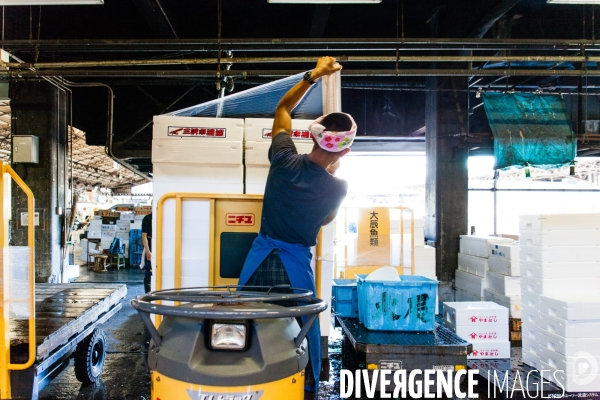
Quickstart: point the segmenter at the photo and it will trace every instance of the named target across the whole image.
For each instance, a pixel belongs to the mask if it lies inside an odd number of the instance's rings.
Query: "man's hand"
[[[336,171],[339,169],[340,165],[340,159],[338,159],[338,160],[331,164],[327,166],[326,170],[332,175],[335,175]]]
[[[313,79],[317,79],[321,77],[330,75],[342,69],[342,66],[338,63],[334,57],[322,57],[318,59],[316,67],[312,70],[311,77]]]
[[[150,253],[152,252],[147,252],[145,253],[146,257],[146,260],[151,261],[152,254]]]

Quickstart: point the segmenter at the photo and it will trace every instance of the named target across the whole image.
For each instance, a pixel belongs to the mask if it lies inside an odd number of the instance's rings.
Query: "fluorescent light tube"
[[[548,5],[549,4],[600,4],[600,0],[547,0]]]
[[[104,4],[104,0],[0,0],[0,6],[15,6],[38,5],[91,5]]]
[[[382,0],[266,0],[270,3],[291,4],[348,4],[369,3],[381,3]]]

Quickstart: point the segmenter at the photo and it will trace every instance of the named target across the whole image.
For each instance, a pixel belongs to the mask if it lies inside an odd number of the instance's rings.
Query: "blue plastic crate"
[[[356,280],[344,279],[334,279],[332,287],[332,307],[336,314],[342,317],[351,318],[358,318],[358,307],[357,284]]]
[[[382,331],[433,331],[435,326],[436,294],[438,281],[426,277],[410,275],[400,275],[400,281],[365,281],[366,275],[357,275],[357,288],[359,320],[367,329]]]

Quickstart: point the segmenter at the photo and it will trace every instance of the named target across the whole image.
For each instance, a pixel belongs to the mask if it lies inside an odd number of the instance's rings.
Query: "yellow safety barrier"
[[[29,188],[7,163],[2,162],[0,166],[1,170],[0,177],[0,189],[1,193],[0,216],[2,223],[0,234],[1,244],[4,256],[8,253],[9,242],[8,223],[10,216],[7,212],[6,206],[10,200],[10,192],[6,190],[10,180],[5,178],[7,174],[24,191],[28,199],[28,245],[29,249],[28,272],[29,296],[28,301],[29,305],[28,336],[29,345],[28,349],[29,353],[28,362],[21,364],[10,364],[10,322],[8,305],[11,300],[9,288],[10,281],[9,277],[8,264],[4,262],[6,256],[0,264],[0,278],[2,282],[0,286],[0,301],[2,301],[2,309],[0,315],[0,399],[11,399],[10,370],[23,370],[32,366],[35,361],[36,355],[35,316],[35,282],[34,245],[35,241],[34,230],[34,217],[35,203],[33,194]]]

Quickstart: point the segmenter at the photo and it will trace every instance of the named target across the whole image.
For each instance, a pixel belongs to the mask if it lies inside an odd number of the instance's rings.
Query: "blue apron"
[[[293,287],[311,290],[316,295],[314,280],[314,276],[310,264],[312,255],[308,247],[298,244],[291,244],[270,238],[260,233],[254,241],[241,272],[238,285],[244,286],[267,256],[276,248]],[[316,397],[318,392],[319,376],[321,368],[321,350],[319,318],[317,318],[307,334],[309,346],[309,352],[311,364],[313,371],[315,386],[307,389],[313,391]],[[307,322],[308,316],[302,317],[303,324]]]

